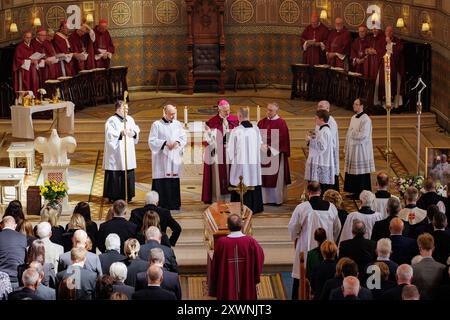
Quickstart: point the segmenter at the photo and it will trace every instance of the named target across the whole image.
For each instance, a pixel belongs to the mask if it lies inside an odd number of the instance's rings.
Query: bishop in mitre
[[[253,125],[249,120],[249,108],[240,108],[237,114],[240,124],[231,133],[227,148],[227,154],[230,165],[230,186],[238,186],[240,182],[239,176],[243,177],[243,184],[248,187],[253,187],[253,190],[248,190],[244,195],[243,201],[246,206],[251,209],[254,214],[259,213],[263,211],[263,206],[262,191],[261,187],[262,183],[261,168],[261,154],[262,140],[259,128]],[[236,202],[240,201],[240,194],[234,190],[231,194],[231,201]]]
[[[171,104],[164,106],[164,114],[163,118],[153,123],[149,135],[148,142],[152,155],[152,190],[157,191],[160,196],[159,203],[160,206],[169,210],[179,210],[181,205],[180,184],[180,176],[182,169],[183,154],[184,148],[187,142],[187,136],[182,124],[176,118],[177,108]]]
[[[130,201],[135,195],[135,174],[136,162],[135,145],[138,143],[140,130],[131,116],[126,115],[126,130],[124,124],[125,116],[128,112],[128,105],[122,101],[118,101],[115,106],[116,109],[115,114],[108,119],[105,125],[105,138],[103,164],[103,168],[105,171],[103,197],[108,198],[112,202],[120,199],[125,200],[125,141],[126,143],[126,154],[127,164],[126,168],[127,176],[127,200]]]

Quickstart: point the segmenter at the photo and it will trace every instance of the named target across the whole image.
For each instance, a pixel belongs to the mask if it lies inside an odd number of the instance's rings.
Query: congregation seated
[[[150,250],[154,248],[160,248],[164,253],[165,258],[165,262],[164,266],[170,271],[178,273],[178,267],[174,251],[169,247],[161,245],[161,239],[162,235],[160,231],[157,227],[152,226],[147,229],[146,234],[146,242],[141,248],[139,252],[139,256],[142,260],[149,261],[150,255]]]
[[[159,248],[154,248],[150,250],[150,261],[149,259],[150,266],[153,265],[159,266],[163,271],[163,279],[160,287],[174,293],[178,301],[182,299],[182,294],[181,287],[178,274],[174,272],[168,271],[164,266],[165,261],[164,252]],[[141,272],[136,275],[136,291],[143,289],[148,285],[147,272],[146,270],[145,272]]]
[[[366,270],[366,266],[371,262],[375,260],[376,254],[375,256],[376,242],[369,240],[364,237],[367,232],[366,227],[363,221],[357,220],[353,220],[353,225],[352,229],[353,239],[346,240],[340,242],[339,247],[339,259],[347,257],[353,260],[357,265],[359,270],[363,272]]]
[[[106,251],[99,255],[101,265],[103,274],[109,275],[109,270],[111,265],[116,262],[120,262],[126,260],[126,257],[120,253],[121,243],[119,236],[114,233],[112,233],[107,236],[105,243]]]
[[[70,263],[66,269],[57,273],[56,277],[58,291],[62,288],[59,284],[63,281],[66,281],[65,285],[69,288],[75,288],[75,300],[92,300],[95,298],[96,284],[98,274],[87,267],[86,263],[90,260],[87,259],[89,252],[82,246],[75,246],[70,252],[66,252],[70,254]],[[77,233],[85,231],[78,230],[74,236],[77,236]],[[67,283],[68,279],[74,283]],[[84,237],[88,237],[86,233]],[[73,277],[75,273],[77,276]]]
[[[137,239],[132,239],[127,240],[124,245],[124,252],[127,259],[123,261],[127,267],[127,278],[125,283],[130,286],[135,287],[136,283],[136,275],[140,272],[147,271],[149,265],[148,260],[144,260],[139,257],[139,254],[141,247]]]
[[[134,293],[132,297],[133,300],[176,300],[176,297],[174,293],[164,289],[160,286],[163,280],[163,269],[156,265],[151,265],[148,269],[147,274],[148,282],[148,286]]]
[[[317,243],[317,247],[311,250],[307,253],[306,266],[306,278],[311,279],[312,270],[313,270],[323,261],[323,257],[321,253],[321,246],[324,241],[327,240],[327,235],[325,229],[321,228],[317,228],[314,232],[314,239]]]
[[[372,206],[374,202],[375,196],[371,191],[363,190],[359,196],[361,203],[361,207],[358,212],[354,212],[349,214],[342,229],[341,233],[340,242],[347,240],[352,239],[353,236],[352,231],[353,221],[358,220],[363,222],[366,228],[366,232],[363,236],[367,239],[370,239],[372,234],[372,229],[375,223],[383,218],[383,214],[372,210]]]
[[[11,285],[13,289],[18,287],[18,266],[24,264],[26,255],[27,245],[27,241],[25,236],[19,232],[16,231],[17,224],[13,216],[7,216],[2,219],[2,232],[0,232],[0,271],[4,272],[9,275]]]
[[[413,268],[408,264],[402,264],[397,268],[396,275],[396,285],[392,288],[385,291],[379,298],[381,300],[397,301],[402,300],[402,291],[404,286],[411,285],[413,274]]]
[[[135,287],[130,286],[125,284],[125,280],[127,279],[127,266],[122,262],[115,262],[111,264],[108,273],[113,279],[113,292],[124,293],[127,297],[131,301],[132,295],[135,291]]]
[[[433,217],[432,223],[434,230],[431,234],[433,236],[435,248],[433,252],[433,258],[438,262],[443,264],[447,264],[448,259],[450,255],[450,231],[446,229],[447,227],[447,218],[445,214],[441,212],[436,212]]]
[[[390,237],[392,249],[391,259],[399,265],[402,264],[410,264],[414,256],[419,253],[417,243],[414,239],[407,237],[403,235],[404,221],[399,218],[393,218],[390,223],[389,230],[390,228]]]
[[[178,222],[172,217],[170,210],[163,208],[158,206],[159,202],[159,194],[155,191],[151,191],[146,194],[145,201],[145,206],[142,208],[136,208],[131,211],[131,215],[129,221],[137,225],[137,230],[142,230],[142,226],[145,214],[149,211],[154,211],[159,215],[160,229],[163,234],[166,234],[168,228],[170,228],[172,232],[169,240],[171,245],[171,246],[175,246],[178,239],[181,233],[182,229]]]
[[[84,218],[86,230],[85,230],[87,233],[92,242],[92,248],[90,251],[94,253],[96,252],[97,244],[97,238],[98,228],[97,224],[93,221],[92,222],[89,203],[85,202],[79,202],[75,207],[73,211],[74,214],[80,214]]]
[[[376,212],[380,212],[386,217],[388,214],[387,209],[387,205],[389,198],[393,197],[397,198],[388,191],[389,187],[389,177],[387,173],[382,172],[378,173],[376,178],[377,184],[377,190],[375,193],[375,198],[372,209]]]
[[[83,253],[83,264],[84,268],[95,273],[96,275],[100,276],[103,274],[99,257],[91,252]],[[88,239],[87,233],[83,230],[77,230],[73,235],[72,241],[73,247],[71,248],[79,248],[86,249],[86,246]],[[73,261],[71,251],[66,252],[61,255],[59,259],[58,272],[64,271],[71,265]]]
[[[50,241],[53,243],[60,245],[64,247],[63,235],[65,231],[63,227],[60,225],[58,223],[60,212],[59,214],[58,210],[50,206],[47,206],[42,209],[40,214],[41,218],[40,222],[46,222],[50,223],[51,227],[51,234]]]
[[[64,248],[64,252],[67,252],[71,250],[73,246],[72,238],[77,230],[81,230],[86,231],[86,227],[84,218],[82,215],[78,214],[72,214],[72,215],[69,222],[66,226],[65,231],[62,235],[62,244]]]
[[[161,232],[162,233],[161,244],[171,248],[171,244],[167,234],[163,233],[160,226],[160,221],[158,213],[155,211],[147,211],[144,216],[144,217],[141,230],[137,233],[137,238],[140,244],[143,245],[145,244],[145,233],[148,228],[152,226],[154,226],[158,228]]]
[[[387,209],[388,217],[382,220],[375,222],[372,231],[371,240],[376,241],[382,238],[387,238],[390,236],[390,232],[389,228],[391,220],[398,216],[401,209],[401,205],[399,199],[395,197],[396,198],[392,197],[388,199],[386,211]],[[403,235],[409,235],[409,223],[404,221]]]
[[[36,289],[35,293],[36,295],[44,300],[56,300],[56,290],[52,287],[50,287],[44,284],[43,281],[45,277],[45,273],[43,265],[39,262],[38,261],[34,261],[29,264],[29,268],[33,269],[37,271],[39,275],[39,283]],[[56,274],[55,276],[55,282],[56,280]]]
[[[37,239],[34,232],[32,222],[26,219],[24,220],[23,220],[18,231],[25,235],[27,239],[27,247],[31,246],[32,242]]]
[[[424,181],[423,188],[426,191],[420,197],[417,202],[417,206],[423,210],[427,210],[430,205],[437,205],[440,211],[445,213],[448,215],[450,214],[446,212],[445,204],[447,200],[443,197],[437,194],[436,189],[436,182],[430,176]]]
[[[332,279],[334,276],[336,269],[336,263],[337,247],[335,243],[327,240],[320,245],[320,252],[323,260],[316,265],[312,270],[310,278],[311,288],[314,295],[314,299],[318,300],[322,294],[322,290],[327,280]]]
[[[418,237],[417,241],[420,253],[422,257],[421,261],[413,265],[413,279],[412,283],[417,286],[423,299],[428,300],[436,299],[436,290],[441,284],[444,278],[444,270],[446,269],[445,265],[435,261],[432,256],[432,253],[435,248],[433,236],[426,232]]]
[[[45,249],[45,261],[52,264],[55,270],[58,266],[59,258],[64,252],[64,248],[60,245],[52,242],[51,240],[52,232],[52,228],[49,222],[40,222],[36,227],[36,234],[43,244]]]
[[[98,235],[98,247],[101,252],[106,252],[105,241],[107,236],[111,233],[116,233],[120,238],[122,245],[127,240],[131,238],[135,238],[138,230],[136,225],[126,220],[126,216],[127,206],[126,202],[122,200],[118,200],[113,203],[113,215],[112,219],[101,224],[99,228]],[[123,245],[120,250],[123,254]]]
[[[411,236],[415,235],[415,230],[418,225],[426,218],[426,210],[419,208],[416,203],[419,195],[419,191],[414,187],[409,187],[406,191],[404,196],[405,202],[405,207],[399,211],[398,217],[404,221],[409,223],[411,227],[410,226],[411,232]]]
[[[21,202],[17,200],[10,201],[4,212],[3,217],[3,218],[9,216],[13,217],[16,223],[17,227],[16,231],[20,231],[20,227],[25,219],[25,216],[23,212],[23,208]]]
[[[391,260],[390,257],[392,250],[392,244],[390,239],[388,238],[383,238],[377,241],[376,252],[377,257],[375,261],[372,263],[368,265],[366,269],[368,269],[371,265],[376,264],[376,262],[382,262],[388,267],[389,275],[389,279],[387,280],[395,281],[395,277],[396,271],[398,267],[398,264]],[[371,273],[367,270],[366,274],[368,277]]]
[[[377,278],[379,274],[379,282],[374,281],[375,286],[370,289],[374,300],[379,300],[382,295],[388,290],[395,286],[395,281],[390,280],[391,278],[391,273],[388,264],[384,261],[378,261],[373,264],[373,268],[376,268],[374,274]],[[369,284],[366,282],[367,286]],[[395,274],[394,277],[395,279]]]
[[[23,286],[17,290],[12,292],[8,296],[8,300],[44,300],[36,294],[36,290],[39,284],[39,274],[35,269],[29,268],[24,271],[22,275],[21,281],[23,282]]]
[[[112,277],[109,275],[105,274],[100,277],[98,277],[96,281],[95,294],[95,300],[110,300],[111,294],[114,292],[113,287],[114,281]]]

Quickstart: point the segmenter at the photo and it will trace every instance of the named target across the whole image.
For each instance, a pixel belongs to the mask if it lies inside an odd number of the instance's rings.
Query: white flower
[[[44,88],[40,88],[39,90],[38,88],[38,92],[42,95],[43,95],[47,94],[46,90]]]

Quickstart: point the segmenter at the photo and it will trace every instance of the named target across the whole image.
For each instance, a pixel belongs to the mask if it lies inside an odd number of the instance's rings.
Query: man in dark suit
[[[107,236],[111,233],[116,233],[120,238],[122,246],[121,247],[121,253],[123,253],[123,243],[130,238],[135,238],[138,230],[136,225],[126,220],[127,205],[125,201],[121,200],[116,200],[113,204],[113,217],[112,219],[101,224],[99,229],[98,236],[98,248],[102,253],[106,251],[105,242]]]
[[[413,257],[419,254],[417,243],[414,239],[407,237],[403,236],[403,232],[404,224],[403,220],[399,218],[393,218],[390,223],[389,229],[390,229],[390,238],[392,246],[391,260],[399,264],[410,264]]]
[[[139,251],[139,256],[142,260],[149,261],[150,255],[150,250],[154,248],[160,248],[164,253],[165,258],[165,262],[164,267],[168,270],[173,272],[178,273],[178,267],[175,255],[173,249],[166,246],[160,244],[162,235],[160,231],[157,227],[152,226],[148,228],[145,234],[146,240],[146,244],[142,246]]]
[[[121,244],[119,236],[114,233],[110,233],[107,237],[105,241],[105,245],[106,249],[105,253],[100,254],[99,257],[102,269],[103,274],[109,275],[109,269],[111,265],[115,262],[120,262],[126,260],[126,257],[120,253]]]
[[[376,242],[364,238],[366,231],[365,223],[361,221],[356,219],[353,222],[352,231],[353,239],[346,240],[341,242],[339,248],[339,258],[346,257],[351,259],[356,262],[358,266],[358,270],[364,271],[366,266],[375,259],[376,255],[375,252],[376,246]]]
[[[422,259],[421,261],[413,265],[413,282],[418,288],[421,294],[422,298],[427,300],[436,298],[436,290],[441,285],[444,278],[445,265],[435,261],[432,256],[432,253],[434,249],[434,239],[430,234],[426,233],[418,237],[417,241]]]
[[[18,274],[18,266],[24,264],[27,245],[27,240],[26,236],[16,231],[15,230],[17,226],[15,220],[12,216],[7,216],[2,219],[3,230],[0,233],[0,271],[7,273],[10,278],[11,285],[13,289],[19,287]]]
[[[138,291],[133,294],[132,299],[135,300],[176,300],[176,297],[174,293],[160,287],[163,280],[163,271],[160,267],[155,265],[151,265],[148,270],[148,286],[144,289]]]
[[[387,218],[376,222],[375,223],[372,230],[371,240],[376,241],[382,238],[389,238],[390,234],[389,228],[391,220],[398,216],[401,209],[401,204],[399,199],[395,197],[391,197],[388,201],[386,210],[389,215]],[[409,231],[409,223],[404,221],[403,235],[407,236]]]
[[[410,285],[413,277],[413,268],[408,264],[401,264],[397,269],[396,275],[396,279],[397,285],[393,288],[386,290],[380,298],[380,300],[398,301],[402,299],[402,291],[404,286]]]
[[[330,300],[362,300],[359,296],[359,291],[362,289],[360,285],[360,282],[357,277],[353,276],[348,276],[343,279],[343,281],[342,288],[337,288],[332,292],[330,296]],[[372,300],[370,299],[372,298],[368,299],[366,300]],[[339,290],[340,294],[337,291]]]
[[[425,180],[424,184],[423,188],[424,186],[425,193],[421,195],[421,196],[417,202],[417,206],[422,209],[427,210],[430,205],[437,205],[442,213],[445,209],[446,198],[445,200],[445,198],[437,194],[435,181],[430,177]],[[448,216],[450,213],[447,213]]]
[[[161,248],[154,248],[150,250],[150,259],[149,261],[150,265],[155,265],[160,267],[163,271],[163,280],[161,284],[162,288],[167,290],[173,292],[178,300],[181,300],[182,296],[181,288],[178,274],[167,270],[163,267],[165,262],[164,253]],[[141,272],[136,275],[136,290],[144,289],[147,285],[148,281],[147,276],[147,272]]]
[[[39,273],[35,269],[29,268],[23,272],[22,277],[22,281],[24,285],[21,289],[11,292],[8,296],[8,300],[44,300],[36,294],[36,290],[39,284]]]
[[[127,285],[124,283],[127,278],[127,268],[125,264],[121,262],[113,262],[115,263],[111,264],[109,272],[114,281],[113,286],[113,292],[119,292],[124,294],[129,298],[127,299],[131,300],[134,293],[136,291],[134,287]]]
[[[162,233],[166,233],[168,226],[172,232],[170,239],[169,239],[171,246],[175,246],[178,239],[181,233],[182,229],[178,222],[173,218],[170,211],[164,208],[158,207],[159,197],[158,193],[155,191],[151,191],[146,194],[146,205],[142,208],[136,208],[131,211],[131,216],[129,221],[137,225],[137,230],[140,230],[142,227],[143,219],[145,215],[148,211],[152,211],[156,212],[159,216],[160,220],[160,229]]]
[[[56,300],[56,290],[47,286],[42,283],[42,279],[43,280],[45,275],[44,272],[44,268],[40,262],[34,261],[30,263],[29,268],[31,268],[37,271],[39,275],[39,283],[35,291],[35,294],[39,297],[44,300]]]
[[[441,212],[434,213],[434,216],[432,222],[434,230],[431,234],[433,236],[435,245],[435,249],[433,252],[433,258],[438,262],[443,264],[447,264],[447,261],[450,255],[450,234],[448,230],[446,230],[447,226],[447,218],[445,214]]]
[[[76,294],[77,300],[92,300],[95,298],[95,294],[97,274],[94,272],[84,268],[84,266],[86,259],[87,250],[79,247],[75,247],[70,251],[71,255],[72,264],[65,270],[60,272],[56,275],[57,283],[57,289],[60,283],[65,279],[70,277],[74,280],[74,284],[76,289]]]

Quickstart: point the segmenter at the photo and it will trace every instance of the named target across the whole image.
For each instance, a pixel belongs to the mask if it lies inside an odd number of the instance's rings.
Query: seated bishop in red
[[[239,125],[238,118],[231,114],[230,104],[225,99],[218,102],[218,113],[206,122],[205,147],[203,177],[202,200],[205,204],[220,201],[229,201],[229,193],[228,189],[229,183],[229,165],[227,164],[226,149],[226,145],[229,134],[231,130]]]
[[[264,262],[264,253],[262,248],[256,240],[249,236],[244,235],[241,231],[243,223],[241,217],[236,214],[232,214],[228,217],[227,221],[230,234],[221,238],[216,242],[213,257],[209,287],[209,294],[215,297],[219,300],[257,300],[257,291],[256,287],[260,280]]]

